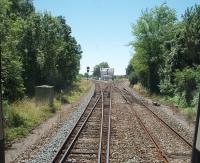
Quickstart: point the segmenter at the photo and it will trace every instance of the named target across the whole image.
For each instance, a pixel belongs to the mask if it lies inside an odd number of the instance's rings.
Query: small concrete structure
[[[102,68],[100,69],[101,75],[101,80],[112,80],[112,79],[114,75],[114,68]]]
[[[53,106],[54,92],[54,86],[44,85],[40,85],[42,86],[36,86],[35,89],[35,93],[36,105],[46,105]]]

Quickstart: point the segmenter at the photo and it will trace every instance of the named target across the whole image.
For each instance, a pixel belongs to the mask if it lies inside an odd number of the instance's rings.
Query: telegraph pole
[[[3,115],[2,100],[2,80],[1,78],[0,91],[0,163],[5,163],[5,159],[4,146],[4,132],[3,119]],[[0,47],[0,56],[1,54],[0,59],[1,61],[0,66],[1,71],[2,69],[2,56],[1,45]],[[2,76],[2,74],[0,71],[0,76]]]
[[[200,93],[199,96],[199,101],[197,111],[196,120],[195,131],[193,144],[192,157],[191,163],[199,163],[200,161]]]
[[[3,123],[3,116],[2,101],[2,95],[0,92],[0,101],[1,99],[0,104],[0,162],[3,163],[5,162],[4,145],[4,138]]]
[[[90,67],[88,65],[87,68],[87,79],[88,81]]]

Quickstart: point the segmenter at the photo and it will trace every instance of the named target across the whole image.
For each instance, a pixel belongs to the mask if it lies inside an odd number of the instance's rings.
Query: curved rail
[[[134,114],[138,120],[141,125],[143,129],[147,134],[150,139],[155,146],[161,158],[163,159],[164,163],[169,163],[169,160],[167,156],[162,149],[158,144],[151,134],[146,127],[139,116],[138,116],[137,112],[133,109],[132,109],[134,112]],[[127,98],[123,93],[118,87],[115,87],[120,93],[124,99],[128,104],[131,104]],[[133,106],[131,105],[130,105],[131,107]]]
[[[112,104],[111,97],[111,87],[110,85],[109,90],[107,97],[108,96],[110,97],[109,104],[109,108],[105,108],[104,105],[105,103],[104,98],[104,94],[102,94],[102,110],[101,125],[100,138],[98,154],[98,163],[104,162],[109,163],[110,147],[110,140],[111,122],[111,106],[112,108],[111,102]],[[108,109],[110,110],[105,110]]]
[[[104,108],[103,104],[104,100],[104,97],[103,92],[101,96],[102,96],[102,106],[101,110],[102,108],[101,122],[100,136],[99,146],[98,155],[98,163],[101,163],[102,159],[101,157],[102,149],[102,141],[103,127],[103,116],[104,118],[103,114],[104,114],[103,110]]]
[[[154,116],[155,117],[161,122],[168,128],[177,136],[190,148],[192,149],[192,144],[189,142],[182,136],[174,129],[162,119],[155,113],[141,100],[140,99],[141,104],[146,108],[147,108],[147,110],[151,112]],[[124,90],[132,96],[135,96],[129,92],[125,87]],[[134,98],[138,100],[136,97]]]
[[[109,121],[108,128],[109,126],[108,130],[108,134],[107,145],[107,152],[106,159],[106,163],[109,163],[110,161],[110,144],[111,130],[111,116],[112,102],[112,88],[111,86],[110,97],[110,102],[109,117]]]

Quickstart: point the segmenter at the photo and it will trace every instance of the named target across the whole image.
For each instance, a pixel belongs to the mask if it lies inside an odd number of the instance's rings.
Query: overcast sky
[[[135,40],[131,33],[131,25],[135,23],[141,14],[141,9],[151,8],[159,5],[165,2],[172,8],[176,9],[178,18],[180,18],[183,13],[187,7],[190,7],[196,3],[200,5],[200,0],[170,0],[166,1],[156,0],[35,0],[33,1],[37,11],[43,12],[46,11],[50,12],[52,15],[57,16],[61,15],[65,17],[67,23],[72,29],[72,34],[76,39],[81,46],[83,51],[81,62],[81,68],[80,72],[82,73],[86,72],[86,67],[89,66],[92,68],[97,64],[104,61],[108,62],[109,65],[115,69],[115,74],[121,75],[125,73],[125,69],[130,59],[133,52],[133,49],[127,45],[129,42]]]

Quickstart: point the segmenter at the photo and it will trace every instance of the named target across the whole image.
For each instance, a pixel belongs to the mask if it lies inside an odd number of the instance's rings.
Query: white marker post
[[[4,145],[4,129],[3,125],[4,127],[3,122],[3,114],[2,99],[2,80],[1,78],[0,91],[0,163],[4,163],[5,162],[5,158]],[[2,64],[1,66],[2,60],[2,58],[0,58],[1,62],[0,65],[1,70],[2,68]],[[1,46],[0,49],[0,54],[2,54],[1,51]],[[2,74],[0,71],[0,76],[2,76]]]
[[[197,112],[196,119],[195,132],[193,146],[192,157],[192,161],[190,162],[195,163],[200,163],[200,93],[199,95],[199,100]]]
[[[5,162],[5,158],[4,147],[4,135],[3,120],[3,116],[2,101],[2,97],[0,92],[0,97],[1,95],[0,100],[1,100],[0,103],[1,103],[0,106],[0,162],[3,163]]]

